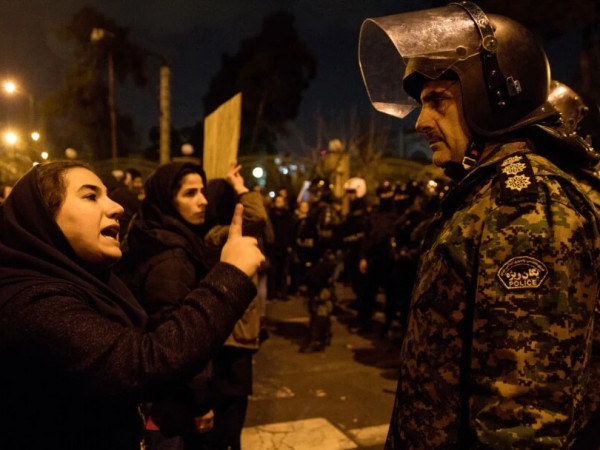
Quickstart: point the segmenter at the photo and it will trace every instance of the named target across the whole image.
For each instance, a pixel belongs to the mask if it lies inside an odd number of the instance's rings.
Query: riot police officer
[[[364,238],[367,216],[367,205],[365,200],[367,191],[366,181],[362,178],[358,177],[351,177],[344,184],[344,189],[348,202],[349,210],[340,228],[340,233],[342,242],[341,246],[344,253],[344,262],[343,281],[351,286],[357,300],[361,299],[363,290],[365,283],[364,275],[359,271],[359,264],[363,239]]]
[[[333,194],[329,181],[320,177],[313,180],[309,188],[309,195],[310,209],[308,219],[304,225],[304,235],[310,236],[315,261],[306,272],[305,283],[307,289],[309,320],[308,334],[306,342],[300,349],[301,353],[322,352],[331,340],[331,316],[335,294],[333,277],[338,263],[336,257],[336,250],[339,246],[337,240],[338,236],[337,231],[341,221],[339,215],[332,204]],[[300,237],[296,239],[304,239]]]
[[[438,8],[366,20],[360,30],[359,57],[362,73],[373,107],[401,118],[420,104],[421,110],[415,126],[428,140],[435,162],[457,181],[453,189],[446,194],[426,231],[400,359],[400,377],[386,448],[570,448],[599,404],[598,350],[591,343],[600,341],[600,327],[595,323],[600,285],[600,231],[594,206],[573,179],[537,152],[549,142],[537,140],[531,127],[557,117],[557,111],[547,102],[551,77],[547,57],[535,37],[521,25],[500,15],[486,15],[475,3],[464,1]]]
[[[547,101],[561,114],[553,121],[534,125],[535,132],[539,133],[538,140],[547,144],[539,147],[541,152],[577,180],[582,191],[586,193],[599,212],[600,210],[600,172],[599,168],[600,154],[592,145],[591,135],[586,132],[580,125],[590,110],[581,97],[570,87],[553,79]],[[597,424],[600,419],[600,410],[596,409],[588,423],[578,434],[576,447],[581,449],[598,448],[600,438]]]
[[[397,297],[394,290],[394,262],[393,247],[394,225],[397,219],[397,214],[394,204],[394,182],[386,179],[377,186],[376,193],[378,200],[377,206],[369,215],[366,222],[365,233],[361,251],[361,258],[359,262],[359,270],[366,277],[362,296],[359,300],[359,307],[357,317],[358,333],[368,333],[372,331],[372,325],[371,320],[377,305],[377,296],[381,287],[384,291],[385,297],[385,304],[384,308],[386,320],[386,324],[390,324],[396,315],[397,307]]]
[[[537,137],[537,141],[543,141],[548,144],[539,147],[539,151],[561,168],[577,179],[583,190],[600,210],[600,154],[592,145],[591,136],[579,126],[589,113],[589,109],[581,97],[570,87],[553,79],[547,101],[561,114],[555,120],[541,124],[537,124],[533,127]]]

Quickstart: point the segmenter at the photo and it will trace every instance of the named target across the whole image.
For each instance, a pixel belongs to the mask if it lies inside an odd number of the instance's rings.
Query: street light
[[[9,131],[4,134],[4,138],[7,144],[8,143],[10,145],[15,145],[18,140],[18,138],[17,134],[11,131]]]
[[[24,90],[14,82],[9,80],[4,82],[3,87],[4,91],[9,95],[20,94],[26,96],[29,102],[29,115],[30,125],[33,129],[35,120],[34,104],[35,104],[33,96]]]
[[[111,139],[111,157],[114,165],[118,156],[117,143],[117,122],[115,106],[114,91],[114,68],[113,55],[111,50],[108,50],[107,54],[108,62],[108,102],[110,123]],[[93,42],[97,42],[104,39],[106,35],[112,38],[117,37],[112,33],[106,30],[99,28],[93,28],[89,38]]]
[[[16,87],[15,83],[11,82],[12,81],[8,81],[4,83],[4,88],[7,93],[11,94],[15,92],[16,91]]]
[[[159,124],[160,148],[159,146],[160,163],[164,164],[170,161],[170,105],[171,101],[170,94],[170,67],[166,58],[157,53],[135,44],[129,44],[148,55],[159,59],[161,64],[159,73],[160,81],[159,103],[160,113]],[[109,50],[108,54],[109,60],[109,106],[111,109],[111,130],[114,136],[110,143],[114,142],[113,153],[113,158],[116,158],[116,114],[113,120],[114,110],[114,71],[112,54]],[[107,36],[113,38],[117,37],[113,33],[101,28],[94,28],[90,35],[90,41],[95,42],[102,40]]]
[[[76,159],[78,155],[77,151],[73,148],[69,148],[71,147],[65,149],[64,153],[67,159],[72,160]]]
[[[170,83],[171,70],[167,59],[163,56],[155,52],[142,47],[138,45],[134,46],[147,55],[157,58],[160,62],[159,77],[159,109],[160,113],[159,120],[159,163],[164,164],[168,163],[170,159],[170,112],[171,108]]]
[[[189,143],[183,143],[181,147],[181,153],[185,156],[191,156],[194,152],[194,147]]]
[[[264,175],[264,171],[262,167],[258,166],[252,170],[252,175],[257,179],[259,179],[263,177]]]

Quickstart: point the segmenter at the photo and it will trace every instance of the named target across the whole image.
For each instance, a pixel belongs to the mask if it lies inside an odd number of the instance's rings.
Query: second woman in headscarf
[[[208,252],[204,240],[207,231],[212,228],[212,235],[216,232],[213,223],[207,223],[207,201],[204,195],[206,180],[202,168],[196,164],[175,162],[160,166],[145,184],[146,196],[137,215],[133,221],[124,245],[125,255],[120,271],[123,278],[148,312],[151,326],[160,323],[179,307],[185,296],[197,286],[212,266],[214,254],[220,253],[220,246],[211,245]],[[202,373],[197,375],[189,385],[180,387],[176,396],[171,395],[152,404],[147,434],[151,449],[196,449],[209,448],[206,435],[213,427],[213,399],[209,385],[211,373],[210,366]],[[233,164],[229,168],[227,179],[236,198],[248,192],[239,173],[240,166]],[[245,219],[254,214],[251,207],[244,210]]]
[[[203,261],[205,257],[203,238],[206,231],[205,217],[207,202],[204,196],[205,174],[201,167],[195,164],[174,162],[159,167],[147,181],[145,186],[146,196],[133,220],[124,243],[125,255],[117,271],[137,297],[148,313],[151,327],[161,323],[175,310],[179,308],[187,294],[196,288],[207,272]],[[151,450],[206,449],[204,434],[212,430],[213,420],[212,400],[208,384],[211,371],[210,364],[188,384],[176,387],[167,395],[149,405],[149,418],[146,424],[146,440]]]

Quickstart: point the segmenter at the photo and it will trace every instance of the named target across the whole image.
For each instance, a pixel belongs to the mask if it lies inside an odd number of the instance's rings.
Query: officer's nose
[[[431,115],[427,108],[422,107],[416,122],[415,127],[416,131],[420,132],[425,134],[433,128],[432,123]]]

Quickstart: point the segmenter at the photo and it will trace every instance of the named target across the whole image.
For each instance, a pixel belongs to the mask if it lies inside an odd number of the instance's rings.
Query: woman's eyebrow
[[[77,192],[79,192],[86,189],[94,191],[96,193],[101,193],[102,191],[102,190],[99,186],[95,185],[88,184],[84,184],[77,189]]]

